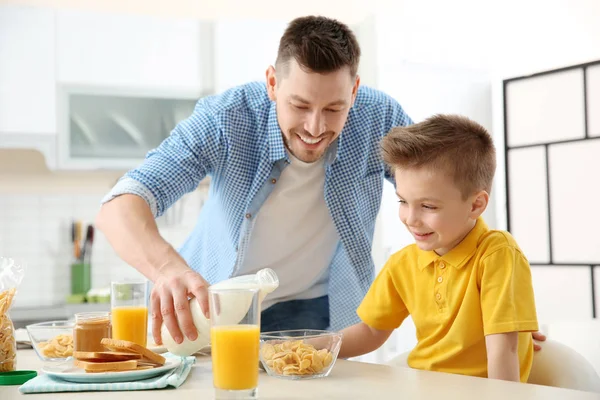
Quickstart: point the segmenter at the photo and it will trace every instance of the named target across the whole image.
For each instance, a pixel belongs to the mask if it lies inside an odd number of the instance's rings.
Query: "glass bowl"
[[[49,321],[45,322],[27,325],[26,329],[30,338],[32,346],[39,358],[45,361],[63,361],[69,359],[73,354],[73,330],[75,325],[74,321]]]
[[[260,361],[262,366],[269,375],[275,377],[294,380],[311,379],[327,377],[330,373],[336,361],[342,342],[342,334],[338,332],[306,329],[302,330],[293,330],[279,331],[260,333]]]

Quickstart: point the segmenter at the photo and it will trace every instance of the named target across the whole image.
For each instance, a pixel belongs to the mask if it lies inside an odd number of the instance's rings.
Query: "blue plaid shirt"
[[[270,180],[277,178],[289,163],[277,118],[275,103],[268,98],[265,84],[256,82],[237,87],[220,94],[199,100],[192,115],[177,125],[169,137],[149,153],[141,166],[126,173],[103,201],[125,193],[137,194],[146,200],[155,216],[159,216],[184,194],[194,190],[205,176],[211,176],[209,195],[193,231],[179,251],[187,262],[211,284],[235,276],[240,266],[256,214],[274,187]],[[383,178],[389,178],[379,155],[380,139],[393,127],[413,123],[394,99],[374,89],[361,87],[341,134],[326,153],[325,200],[341,240],[330,265],[328,289],[330,305],[330,328],[340,329],[359,321],[355,311],[373,280],[375,271],[371,250],[376,218],[381,202]]]

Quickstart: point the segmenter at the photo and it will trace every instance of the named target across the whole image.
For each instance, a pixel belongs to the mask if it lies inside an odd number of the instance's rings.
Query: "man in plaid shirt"
[[[356,310],[374,278],[374,266],[371,249],[376,217],[380,206],[384,178],[390,179],[379,155],[379,141],[393,127],[413,123],[395,100],[380,91],[360,86],[357,72],[361,50],[353,32],[345,24],[323,17],[302,17],[292,21],[281,38],[276,63],[266,71],[266,83],[251,83],[199,100],[192,115],[177,125],[167,139],[149,154],[140,166],[126,173],[106,197],[97,219],[97,224],[121,258],[155,283],[151,298],[154,339],[161,344],[160,328],[163,321],[176,342],[197,337],[188,304],[188,297],[197,297],[203,312],[208,313],[207,286],[236,275],[250,274],[267,267],[275,269],[281,284],[262,304],[261,329],[265,331],[288,329],[340,329],[358,322]],[[183,195],[195,189],[207,175],[211,177],[210,192],[194,230],[178,252],[160,236],[155,219]]]

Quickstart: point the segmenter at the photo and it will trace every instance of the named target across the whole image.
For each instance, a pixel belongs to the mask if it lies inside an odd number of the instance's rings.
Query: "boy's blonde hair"
[[[404,127],[393,127],[381,142],[383,161],[393,170],[400,168],[415,168],[426,167],[441,171],[451,176],[462,194],[464,199],[481,190],[491,193],[492,185],[496,167],[496,153],[492,138],[485,128],[479,124],[465,117],[457,115],[435,115],[419,123]]]

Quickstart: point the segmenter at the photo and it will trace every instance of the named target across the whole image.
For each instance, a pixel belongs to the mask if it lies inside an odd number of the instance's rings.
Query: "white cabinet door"
[[[288,21],[247,19],[219,19],[215,24],[215,89],[217,93],[235,86],[253,81],[265,81],[265,73],[268,67],[275,64],[280,39],[287,25]]]
[[[56,114],[54,12],[50,9],[12,6],[0,6],[0,134],[54,134],[56,130]],[[0,136],[0,147],[4,141]]]
[[[211,47],[211,37],[206,24],[197,20],[162,18],[147,16],[122,15],[65,10],[57,12],[57,33],[58,79],[60,83],[65,83],[100,86],[116,88],[163,90],[176,94],[178,90],[191,91],[209,90],[205,86],[210,69],[211,57],[209,51]]]

